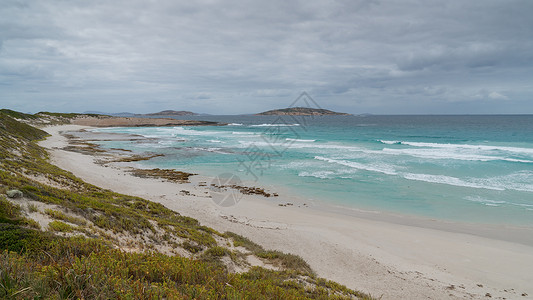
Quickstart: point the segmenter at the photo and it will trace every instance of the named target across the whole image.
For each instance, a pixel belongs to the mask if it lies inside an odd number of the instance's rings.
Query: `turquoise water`
[[[240,116],[204,116],[191,118],[231,123],[226,126],[140,128],[104,128],[97,131],[137,134],[147,138],[141,141],[102,142],[103,147],[128,149],[138,153],[148,152],[161,153],[166,155],[142,163],[148,167],[171,168],[214,176],[229,172],[236,174],[243,180],[254,181],[258,185],[276,185],[305,198],[354,208],[384,211],[439,219],[481,223],[533,226],[533,116],[334,116],[312,117]]]

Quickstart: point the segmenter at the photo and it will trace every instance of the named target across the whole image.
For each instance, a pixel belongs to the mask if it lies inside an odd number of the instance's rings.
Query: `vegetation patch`
[[[12,118],[18,119],[20,120],[37,119],[38,117],[34,115],[23,113],[7,109],[0,109],[0,113],[4,114]]]
[[[202,253],[201,257],[203,260],[210,261],[230,254],[230,251],[226,248],[219,246],[215,246],[208,249]]]
[[[59,220],[67,221],[67,222],[81,226],[83,226],[87,225],[87,221],[83,219],[75,217],[69,216],[60,211],[48,209],[47,208],[44,212],[52,218]]]
[[[44,112],[39,112],[35,115],[40,116],[47,116],[58,117],[62,118],[71,119],[79,117],[83,117],[87,116],[96,117],[102,116],[103,115],[94,114],[90,114],[70,113],[60,113],[50,112],[42,111]]]
[[[66,232],[71,232],[76,230],[76,227],[70,225],[60,221],[56,220],[54,220],[48,224],[50,230],[54,231],[68,233]]]
[[[292,254],[287,254],[280,251],[265,250],[263,247],[255,243],[247,238],[231,232],[224,232],[225,236],[232,239],[234,247],[243,247],[258,257],[272,261],[276,264],[280,265],[284,268],[299,271],[305,274],[309,275],[313,275],[314,273],[312,269],[307,262],[300,257]]]

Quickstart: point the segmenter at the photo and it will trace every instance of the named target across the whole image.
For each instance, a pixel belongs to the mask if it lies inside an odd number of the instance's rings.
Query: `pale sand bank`
[[[120,169],[96,164],[93,156],[61,150],[67,143],[67,139],[59,134],[61,131],[76,130],[87,127],[73,125],[65,125],[45,128],[52,136],[40,144],[50,150],[52,162],[90,183],[121,193],[138,196],[160,203],[182,214],[196,218],[203,224],[223,232],[227,230],[243,235],[268,248],[294,253],[304,258],[319,275],[373,295],[385,299],[489,299],[488,294],[493,298],[520,299],[533,299],[533,246],[497,239],[462,233],[457,230],[440,230],[417,221],[415,226],[321,211],[317,209],[293,206],[281,207],[276,204],[284,201],[284,194],[275,200],[258,196],[245,195],[237,205],[225,208],[216,205],[209,197],[208,189],[197,185],[201,181],[211,182],[210,178],[199,176],[192,177],[192,183],[179,184],[135,177]],[[503,235],[505,227],[493,236]],[[183,195],[182,190],[188,191],[191,195]],[[479,228],[479,232],[490,230]],[[525,229],[524,234],[532,232]],[[484,236],[491,236],[489,231]]]

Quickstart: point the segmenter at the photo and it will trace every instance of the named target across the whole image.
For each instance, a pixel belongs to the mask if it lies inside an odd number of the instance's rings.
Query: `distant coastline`
[[[77,125],[100,127],[135,127],[158,126],[203,126],[209,125],[213,126],[220,125],[226,125],[217,122],[189,120],[181,120],[169,118],[154,118],[132,117],[123,117],[101,116],[80,116],[71,120],[71,123]]]

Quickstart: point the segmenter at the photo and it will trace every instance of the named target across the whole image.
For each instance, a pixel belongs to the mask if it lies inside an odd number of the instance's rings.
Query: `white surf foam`
[[[296,123],[294,124],[265,124],[267,123],[263,124],[250,125],[250,127],[290,127],[299,126],[301,125]]]
[[[393,167],[388,165],[367,165],[355,162],[343,160],[338,160],[324,157],[320,156],[313,157],[317,160],[325,161],[330,163],[334,163],[338,164],[356,169],[376,172],[385,174],[390,175],[395,175],[397,174]]]
[[[223,148],[211,147],[207,148],[199,147],[193,147],[192,149],[199,151],[204,151],[216,153],[223,154],[227,155],[228,153],[224,151],[223,150],[222,152]]]
[[[288,141],[303,142],[314,142],[317,140],[311,139],[299,139],[289,138],[284,139]]]
[[[380,140],[378,141],[384,144],[390,144],[388,145],[397,144],[401,144],[401,142],[399,141],[390,141]]]
[[[399,144],[412,146],[417,147],[437,148],[444,149],[468,149],[490,151],[502,151],[515,153],[520,154],[524,154],[533,155],[533,148],[511,147],[504,146],[484,145],[457,144],[453,144],[429,143],[425,142],[393,141],[389,141],[381,140],[379,141],[385,144]]]
[[[473,202],[480,203],[487,206],[493,206],[497,207],[502,205],[503,204],[509,204],[509,203],[505,201],[495,200],[491,200],[483,198],[479,196],[467,196],[462,199]]]
[[[382,151],[387,154],[398,155],[407,155],[420,158],[433,159],[451,159],[455,160],[476,161],[495,161],[499,160],[512,162],[529,163],[533,163],[533,161],[529,160],[518,159],[496,156],[482,155],[470,153],[461,153],[454,151],[444,151],[437,149],[398,149],[384,148]]]
[[[316,171],[312,172],[302,171],[303,172],[299,172],[298,176],[303,177],[314,177],[322,179],[330,178],[332,174],[333,176],[335,173],[331,171]]]
[[[444,184],[462,187],[467,187],[481,189],[485,189],[503,191],[506,189],[499,186],[495,186],[478,183],[470,181],[466,181],[455,177],[443,175],[422,174],[410,173],[405,173],[401,175],[406,179],[427,182],[431,183]]]

